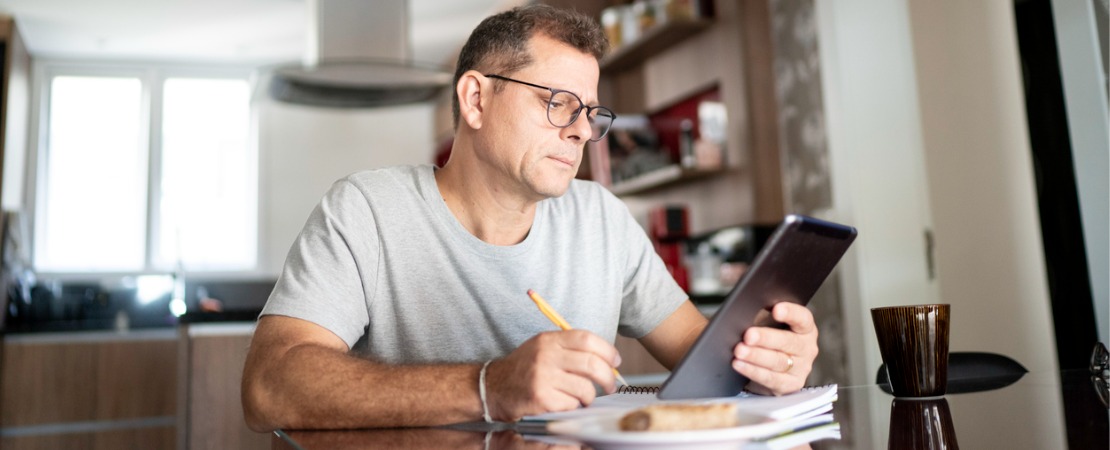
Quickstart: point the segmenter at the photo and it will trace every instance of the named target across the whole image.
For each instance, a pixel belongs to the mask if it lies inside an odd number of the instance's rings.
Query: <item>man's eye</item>
[[[548,108],[552,110],[558,110],[562,109],[567,105],[563,102],[557,101],[550,101],[548,104]]]

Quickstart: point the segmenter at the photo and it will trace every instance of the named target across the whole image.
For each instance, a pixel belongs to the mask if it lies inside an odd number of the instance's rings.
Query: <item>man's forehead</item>
[[[592,54],[580,50],[570,45],[543,34],[538,33],[528,40],[528,50],[533,62],[520,70],[518,74],[535,77],[528,81],[573,92],[588,101],[596,97],[599,70],[597,61]]]

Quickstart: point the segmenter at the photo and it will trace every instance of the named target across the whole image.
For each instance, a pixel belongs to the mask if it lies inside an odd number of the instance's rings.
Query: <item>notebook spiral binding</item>
[[[621,386],[617,389],[617,393],[628,394],[658,394],[660,387],[646,386],[637,386],[625,385]]]

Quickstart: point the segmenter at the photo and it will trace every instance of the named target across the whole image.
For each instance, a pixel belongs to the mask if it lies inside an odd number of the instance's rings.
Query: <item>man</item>
[[[526,415],[573,408],[593,402],[596,384],[608,392],[616,390],[613,370],[621,361],[612,343],[617,333],[637,338],[663,365],[673,368],[707,323],[668,274],[644,233],[621,202],[597,184],[574,180],[586,142],[607,132],[609,111],[596,106],[599,63],[609,44],[595,22],[581,15],[540,5],[519,8],[487,18],[475,30],[461,52],[455,79],[456,136],[452,154],[445,167],[398,167],[354,174],[336,183],[313,212],[289,254],[285,268],[259,320],[243,374],[243,405],[248,425],[254,430],[438,425],[479,420],[512,421]],[[806,308],[783,302],[772,311],[790,330],[752,328],[735,349],[734,367],[752,380],[751,390],[767,394],[789,393],[801,388],[817,353],[814,320]],[[577,329],[557,332],[526,295],[528,288],[540,293]]]

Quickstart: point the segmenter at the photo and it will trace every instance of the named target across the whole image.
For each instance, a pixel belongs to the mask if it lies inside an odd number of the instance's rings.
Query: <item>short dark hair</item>
[[[518,7],[486,18],[474,30],[460,52],[453,81],[452,88],[456,87],[464,72],[473,69],[488,73],[507,75],[528,66],[534,61],[528,51],[527,43],[537,32],[569,45],[598,59],[605,55],[609,47],[608,39],[597,23],[592,18],[576,11],[559,9],[543,3]],[[455,128],[459,123],[460,109],[458,95],[453,92],[452,109]],[[495,89],[502,88],[499,83]]]

